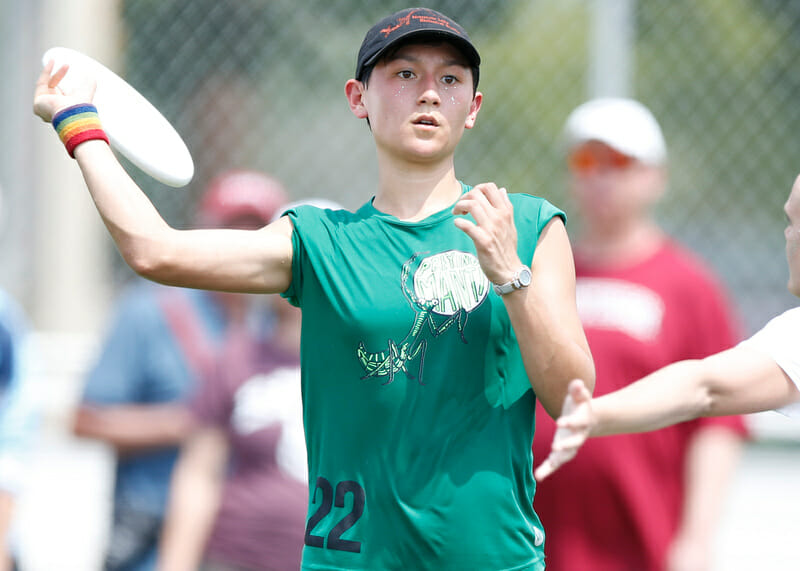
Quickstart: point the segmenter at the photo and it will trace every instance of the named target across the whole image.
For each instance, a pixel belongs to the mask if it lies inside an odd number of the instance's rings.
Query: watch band
[[[499,295],[504,295],[513,291],[516,289],[514,281],[510,281],[503,284],[492,284],[494,291]]]
[[[522,265],[515,273],[511,281],[501,284],[492,284],[494,291],[499,295],[504,295],[518,289],[521,289],[528,286],[531,280],[531,272],[528,266]]]

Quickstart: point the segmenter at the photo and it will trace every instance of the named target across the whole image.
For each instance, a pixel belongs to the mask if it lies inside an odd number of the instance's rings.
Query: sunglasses
[[[619,152],[612,148],[604,145],[596,145],[586,146],[577,147],[568,157],[568,165],[571,170],[578,173],[586,173],[599,170],[624,170],[633,165],[635,159],[629,156]]]

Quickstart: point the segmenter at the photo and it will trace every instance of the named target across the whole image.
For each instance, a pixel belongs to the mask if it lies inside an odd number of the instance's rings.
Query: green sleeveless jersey
[[[309,502],[302,569],[370,570],[469,570],[544,569],[544,532],[532,507],[535,485],[531,472],[535,401],[505,305],[482,272],[471,239],[455,226],[451,207],[418,222],[405,222],[376,210],[369,201],[355,213],[302,206],[288,212],[294,225],[292,283],[283,295],[303,309],[301,356],[303,404],[309,467]],[[565,215],[542,198],[512,193],[520,259],[530,264],[541,231],[552,217]]]

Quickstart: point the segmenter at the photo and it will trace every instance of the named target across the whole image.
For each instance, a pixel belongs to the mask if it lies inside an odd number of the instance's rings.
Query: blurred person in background
[[[295,570],[300,568],[307,503],[307,471],[300,388],[300,351],[301,311],[279,296],[270,297],[276,324],[269,338],[254,351],[240,357],[251,369],[238,372],[219,367],[201,386],[192,404],[196,428],[183,447],[172,479],[168,509],[159,550],[159,571],[230,571]],[[342,209],[341,205],[327,199],[306,199],[285,205],[276,212],[275,220],[286,210],[307,204],[321,208]]]
[[[775,317],[756,333],[732,348],[699,360],[685,360],[671,364],[624,388],[594,399],[579,378],[571,382],[563,406],[550,456],[536,471],[536,479],[544,479],[574,456],[588,437],[653,430],[699,417],[751,413],[774,410],[792,418],[800,418],[800,307],[794,307]],[[789,277],[787,288],[793,296],[800,297],[800,176],[797,176],[784,207],[786,226],[784,230]]]
[[[603,98],[587,102],[572,111],[565,125],[571,191],[580,229],[573,246],[576,268],[578,309],[596,365],[596,396],[614,391],[671,362],[682,359],[700,358],[732,346],[737,340],[737,328],[723,290],[705,264],[667,235],[654,218],[654,210],[667,186],[666,147],[661,129],[653,114],[639,102],[622,98]],[[628,435],[590,441],[576,460],[539,485],[534,506],[548,532],[546,550],[548,571],[701,571],[708,568],[717,517],[726,494],[726,484],[736,467],[746,430],[741,417],[697,420],[649,434]],[[539,406],[534,447],[535,463],[548,457],[556,425]]]
[[[107,570],[149,570],[155,568],[158,539],[166,506],[171,473],[181,444],[190,432],[193,424],[187,404],[199,382],[225,362],[233,375],[238,364],[234,357],[267,335],[271,321],[270,312],[256,296],[167,287],[138,280],[120,299],[115,316],[96,363],[88,374],[82,403],[75,414],[74,432],[79,436],[102,440],[113,448],[117,456],[112,525],[105,563]],[[287,195],[279,182],[262,173],[244,170],[227,172],[212,180],[200,200],[195,222],[199,227],[256,229],[268,224],[279,206],[286,203]]]
[[[273,335],[250,355],[242,356],[242,362],[250,363],[250,372],[221,367],[201,385],[192,407],[197,428],[183,447],[173,475],[168,508],[159,553],[159,571],[288,571],[300,569],[307,501],[306,453],[302,422],[299,358],[301,311],[274,294],[271,299],[276,321]]]
[[[12,527],[16,499],[23,490],[27,461],[26,456],[30,450],[38,419],[38,410],[27,372],[29,361],[28,354],[27,320],[20,305],[5,292],[0,291],[0,571],[5,571],[15,568]]]

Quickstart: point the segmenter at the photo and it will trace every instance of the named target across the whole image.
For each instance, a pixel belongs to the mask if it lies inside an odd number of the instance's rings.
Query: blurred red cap
[[[257,223],[261,225],[268,224],[281,206],[288,202],[288,196],[282,184],[276,179],[261,172],[248,170],[236,170],[226,172],[214,178],[209,184],[208,189],[200,200],[197,213],[197,221],[200,225],[208,227],[223,227]]]

